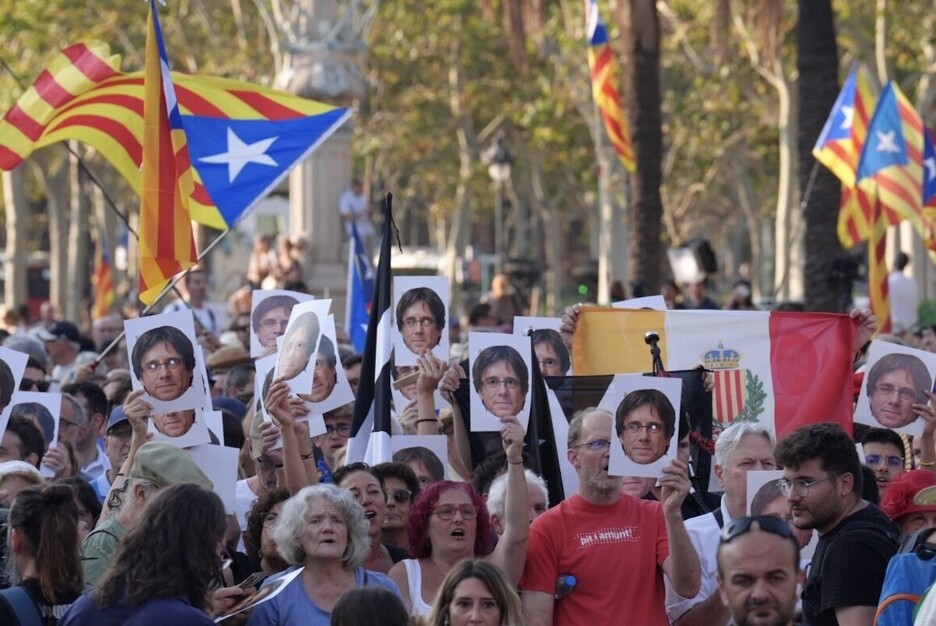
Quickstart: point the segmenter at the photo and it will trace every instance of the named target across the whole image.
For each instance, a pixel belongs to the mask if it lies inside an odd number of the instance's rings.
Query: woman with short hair
[[[258,606],[248,621],[248,626],[268,626],[294,624],[313,626],[329,626],[331,612],[344,594],[353,589],[369,586],[381,586],[400,596],[398,586],[384,574],[365,570],[362,566],[370,551],[369,526],[362,507],[355,500],[351,493],[328,483],[304,488],[286,502],[271,533],[281,557],[292,566],[286,574],[302,567],[302,572],[283,588],[276,597]],[[276,584],[274,578],[263,585]]]

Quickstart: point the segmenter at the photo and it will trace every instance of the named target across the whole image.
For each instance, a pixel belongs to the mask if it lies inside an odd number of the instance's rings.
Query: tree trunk
[[[799,113],[798,139],[800,195],[808,202],[805,210],[806,234],[805,296],[807,309],[832,312],[843,311],[850,298],[850,282],[848,278],[846,256],[837,237],[836,228],[839,209],[840,191],[838,180],[825,167],[819,167],[809,197],[804,194],[816,163],[811,152],[839,92],[836,34],[831,0],[798,0],[799,14],[797,28],[799,87],[798,91]]]
[[[70,211],[68,221],[67,254],[68,261],[67,266],[65,291],[66,299],[60,311],[64,319],[71,320],[82,326],[82,313],[88,311],[85,300],[86,289],[89,283],[88,278],[90,276],[88,260],[87,232],[88,226],[88,208],[77,153],[80,148],[76,142],[71,142],[73,150],[69,155],[69,167]]]
[[[26,246],[27,226],[29,207],[25,189],[24,172],[21,167],[11,171],[2,173],[3,198],[5,210],[6,232],[6,255],[3,262],[4,282],[4,303],[9,307],[15,307],[27,303],[27,264],[24,262],[28,253]]]
[[[803,273],[804,269],[804,227],[803,218],[796,203],[795,183],[794,179],[796,159],[794,140],[795,129],[792,87],[784,75],[778,59],[774,83],[778,93],[778,138],[779,169],[778,192],[776,210],[776,249],[774,284],[774,294],[777,299],[802,301],[804,295]]]
[[[59,314],[63,311],[63,307],[67,297],[67,241],[68,229],[67,210],[69,201],[68,170],[67,159],[57,167],[50,165],[47,159],[38,158],[34,155],[29,161],[35,176],[42,185],[47,202],[47,210],[49,229],[50,252],[49,265],[50,279],[49,300]]]
[[[630,265],[632,285],[646,294],[657,293],[663,266],[661,176],[662,144],[661,95],[659,69],[660,53],[659,20],[655,2],[651,0],[628,0],[621,2],[621,7],[628,7],[630,11],[621,11],[622,31],[628,40],[629,66],[628,79],[624,90],[638,169],[630,178],[631,187],[630,204]]]

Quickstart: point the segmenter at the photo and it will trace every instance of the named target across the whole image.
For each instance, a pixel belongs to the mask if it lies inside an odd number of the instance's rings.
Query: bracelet
[[[936,461],[920,461],[918,464],[922,467],[936,467]]]
[[[508,460],[507,463],[510,465],[522,465],[523,463],[523,461],[512,462]],[[936,463],[933,464],[936,465]]]
[[[423,419],[418,419],[416,422],[417,425],[421,423],[427,422],[431,422],[437,424],[440,422],[436,419],[433,419],[425,418]]]
[[[313,458],[314,454],[313,452],[309,452],[308,454],[300,454],[300,458],[303,460],[308,460],[312,458]]]

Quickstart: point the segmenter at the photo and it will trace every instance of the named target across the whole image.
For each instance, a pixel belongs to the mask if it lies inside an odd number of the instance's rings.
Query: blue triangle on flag
[[[908,164],[908,157],[896,94],[892,83],[888,83],[880,98],[868,128],[868,134],[857,169],[857,176],[859,180],[870,176],[887,167]]]
[[[852,68],[838,96],[816,143],[816,148],[820,149],[830,142],[849,138],[851,134],[857,85],[857,77],[858,67],[856,63]]]
[[[243,120],[184,115],[182,119],[186,130],[192,165],[196,168],[208,193],[227,224],[232,225],[247,210],[266,195],[293,167],[326,139],[351,114],[347,109],[338,108],[318,115],[285,120]]]
[[[926,128],[924,131],[924,150],[923,161],[924,169],[923,174],[924,178],[923,185],[923,202],[924,206],[929,205],[936,197],[936,145],[934,145],[934,135],[932,130]]]

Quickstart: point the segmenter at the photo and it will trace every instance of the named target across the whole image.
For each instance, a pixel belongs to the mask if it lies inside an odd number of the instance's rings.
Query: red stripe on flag
[[[33,119],[27,112],[22,109],[17,102],[10,110],[4,119],[9,123],[16,128],[32,141],[35,142],[41,137],[44,127]]]
[[[231,116],[197,93],[183,86],[174,83],[177,98],[181,107],[188,110],[192,115],[222,118],[230,118]]]
[[[33,85],[33,87],[40,97],[53,108],[57,108],[74,98],[75,96],[66,90],[57,82],[56,77],[47,70],[43,70]]]
[[[70,103],[61,109],[56,115],[59,116],[79,107],[83,108],[89,105],[105,104],[119,107],[127,110],[141,117],[143,114],[143,101],[141,97],[135,95],[120,93],[107,93],[77,100]]]
[[[16,153],[4,146],[0,144],[0,170],[8,171],[13,169],[21,163],[22,163],[22,158]]]
[[[194,200],[200,204],[208,206],[213,206],[214,204],[211,198],[203,184],[196,182],[194,190],[191,196],[193,200]]]
[[[62,51],[72,62],[75,67],[91,80],[95,82],[100,82],[120,74],[99,57],[84,44],[79,44],[71,46]]]
[[[115,140],[123,147],[134,163],[140,164],[142,160],[142,146],[134,134],[124,125],[110,118],[91,115],[76,115],[50,127],[49,132],[53,132],[60,129],[71,127],[89,127],[111,136]]]
[[[243,90],[231,90],[228,92],[270,120],[280,120],[293,119],[305,116],[305,114],[290,108],[271,99],[260,93]]]

